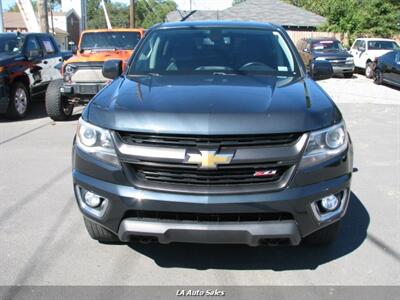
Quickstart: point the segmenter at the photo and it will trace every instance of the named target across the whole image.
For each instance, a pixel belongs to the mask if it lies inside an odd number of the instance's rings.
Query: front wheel
[[[373,76],[373,64],[372,62],[368,62],[365,69],[365,76],[368,78],[372,78]]]
[[[325,227],[315,232],[304,238],[304,240],[303,240],[305,244],[314,245],[327,245],[335,241],[337,237],[340,227],[340,221],[338,221]]]
[[[381,70],[380,69],[376,69],[375,71],[374,78],[374,83],[378,85],[381,85],[383,82],[383,75]]]
[[[84,217],[84,221],[87,231],[92,239],[96,240],[102,243],[115,243],[120,242],[119,238],[113,233],[107,230],[99,225]]]
[[[53,120],[56,121],[64,121],[68,120],[72,116],[73,110],[73,104],[69,103],[68,98],[61,94],[60,89],[63,85],[63,80],[56,80],[49,83],[46,92],[45,100],[47,115]]]
[[[10,100],[6,116],[11,119],[21,119],[25,117],[28,111],[30,102],[28,88],[21,82],[16,81],[13,85],[11,89]]]

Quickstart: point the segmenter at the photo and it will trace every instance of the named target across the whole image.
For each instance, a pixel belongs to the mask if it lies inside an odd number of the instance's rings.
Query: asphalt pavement
[[[71,146],[79,114],[75,114],[73,121],[55,123],[46,117],[43,103],[35,103],[28,118],[22,121],[12,122],[0,117],[0,251],[0,285],[174,285],[178,286],[191,285],[203,286],[220,285],[238,286],[243,285],[399,285],[400,278],[400,90],[385,86],[377,86],[362,76],[358,75],[350,79],[334,78],[320,83],[333,98],[343,113],[354,144],[355,157],[351,201],[337,242],[328,248],[298,247],[262,247],[254,248],[246,246],[181,244],[161,245],[157,244],[109,245],[101,244],[91,239],[85,230],[82,217],[74,200],[71,175]]]

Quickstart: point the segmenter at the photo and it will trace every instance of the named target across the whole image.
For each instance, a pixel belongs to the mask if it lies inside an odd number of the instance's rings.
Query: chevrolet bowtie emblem
[[[202,169],[216,169],[218,165],[225,164],[229,164],[234,156],[234,152],[229,152],[217,153],[217,151],[211,150],[199,150],[200,153],[192,152],[187,150],[185,162],[189,164],[197,164]]]

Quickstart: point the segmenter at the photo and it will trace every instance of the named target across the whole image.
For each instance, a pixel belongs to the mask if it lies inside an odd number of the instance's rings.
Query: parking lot
[[[85,230],[82,218],[74,200],[71,175],[71,146],[78,117],[78,110],[73,121],[55,123],[46,117],[43,103],[35,103],[29,116],[25,120],[13,122],[0,118],[0,242],[2,246],[0,285],[231,285],[397,285],[400,281],[400,236],[399,232],[400,196],[400,90],[385,86],[377,86],[359,74],[350,79],[336,78],[321,82],[321,86],[331,95],[343,113],[354,144],[356,172],[353,177],[351,202],[337,242],[328,248],[296,247],[260,247],[180,244],[162,245],[155,244],[103,245],[91,239]]]

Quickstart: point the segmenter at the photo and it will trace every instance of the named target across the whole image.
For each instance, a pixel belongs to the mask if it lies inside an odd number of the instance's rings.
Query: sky
[[[221,10],[226,8],[230,6],[232,2],[232,0],[174,0],[177,4],[178,5],[178,9],[185,10],[191,9],[190,8],[190,1],[192,4],[192,9],[196,9],[217,10]],[[1,1],[3,6],[3,10],[7,9],[15,4],[15,0],[0,0]],[[115,0],[112,2],[120,2],[128,4],[131,1],[127,0]]]

